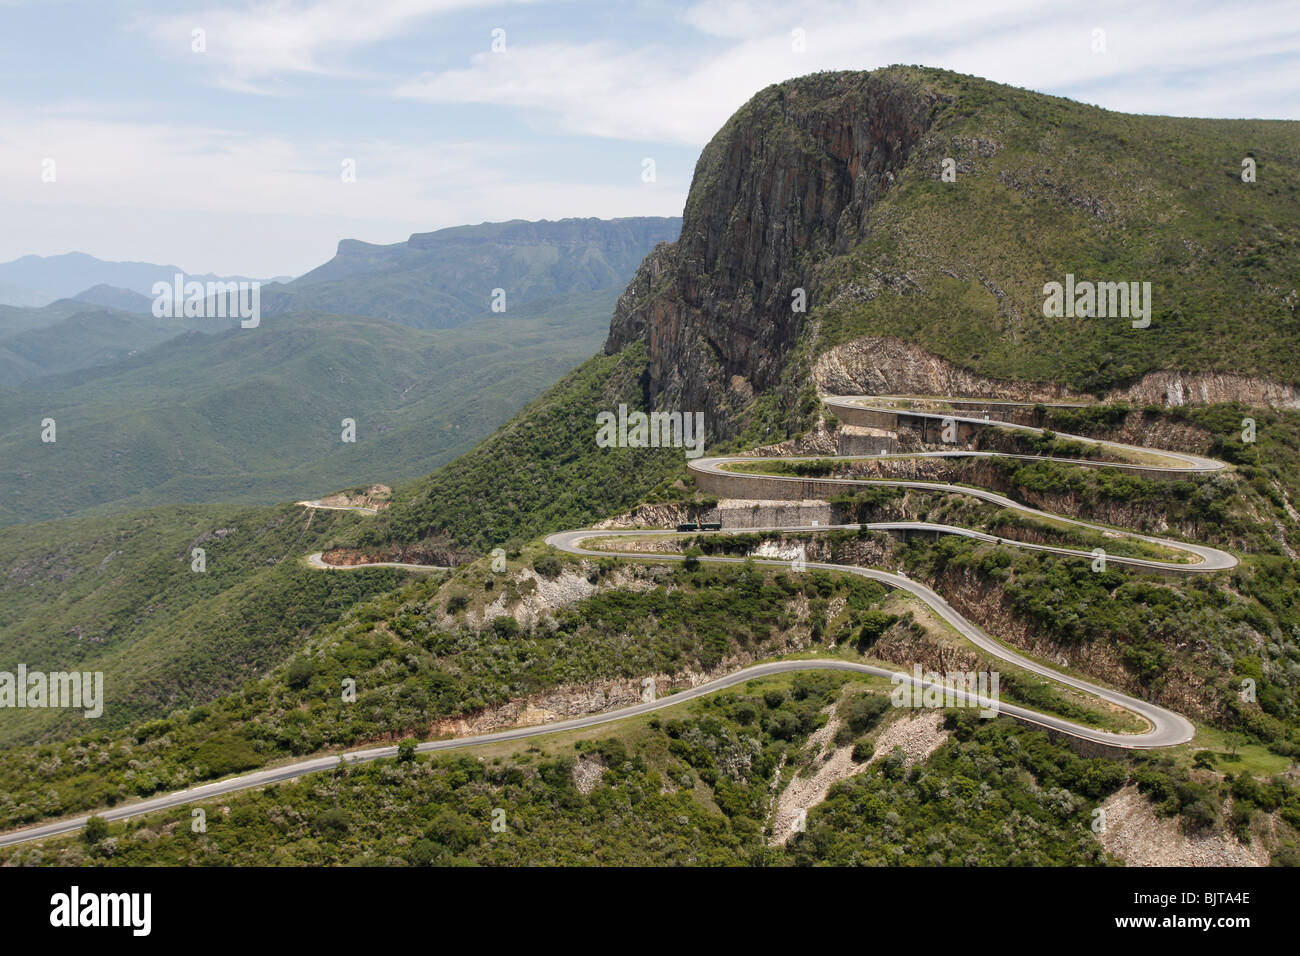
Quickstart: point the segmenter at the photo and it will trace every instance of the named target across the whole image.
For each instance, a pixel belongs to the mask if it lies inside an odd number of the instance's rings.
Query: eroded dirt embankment
[[[1004,381],[976,374],[924,349],[894,338],[865,337],[830,348],[817,359],[812,373],[822,394],[841,395],[864,394],[887,395],[953,395],[1028,402],[1091,401],[1091,397],[1056,384]],[[1161,370],[1148,373],[1132,385],[1106,393],[1102,400],[1178,406],[1201,403],[1233,402],[1289,409],[1300,408],[1300,389],[1286,384],[1234,373]]]
[[[1222,866],[1268,866],[1271,855],[1259,833],[1248,845],[1216,829],[1190,835],[1185,832],[1178,817],[1159,817],[1149,801],[1132,784],[1113,794],[1102,803],[1104,825],[1096,835],[1106,851],[1131,866],[1217,867]],[[1266,830],[1269,824],[1265,819],[1260,825]]]
[[[650,685],[656,698],[719,678],[770,657],[808,649],[813,643],[812,633],[815,622],[824,627],[836,611],[831,607],[816,622],[807,599],[796,595],[785,609],[793,623],[786,631],[755,643],[752,649],[725,657],[714,668],[684,668],[678,671],[652,673],[566,684],[513,699],[505,704],[430,723],[430,737],[472,735],[520,725],[532,726],[624,707],[645,700]],[[463,621],[470,627],[484,626],[499,616],[511,616],[527,627],[542,621],[559,609],[606,590],[645,590],[660,586],[673,587],[666,568],[638,565],[626,566],[597,578],[592,563],[584,562],[579,573],[567,571],[550,580],[527,568],[514,575],[515,592],[531,581],[532,586],[522,598],[510,599],[503,593],[481,610],[468,610]],[[454,626],[455,620],[443,611],[440,616],[441,626]]]

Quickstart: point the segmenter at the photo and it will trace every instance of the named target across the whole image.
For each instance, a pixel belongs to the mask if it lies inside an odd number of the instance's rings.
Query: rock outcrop
[[[989,217],[1003,227],[1086,213],[1090,231],[1068,255],[1083,255],[1133,217],[1134,229],[1146,228],[1141,194],[1080,172],[1026,171],[1038,157],[987,138],[961,132],[963,119],[988,108],[988,124],[1006,120],[989,100],[1022,95],[1003,87],[934,72],[892,67],[872,72],[819,73],[765,88],[735,114],[705,148],[697,164],[678,241],[660,244],[646,257],[616,306],[605,351],[610,354],[644,341],[651,362],[641,385],[646,408],[705,412],[709,440],[731,438],[754,422],[757,396],[774,395],[761,420],[769,437],[807,429],[813,416],[801,392],[813,378],[824,392],[970,395],[1040,401],[1101,398],[1170,405],[1227,401],[1300,408],[1300,387],[1235,372],[1239,368],[1277,367],[1224,350],[1190,351],[1176,321],[1160,331],[1170,346],[1155,355],[1131,338],[1092,358],[1098,370],[1077,369],[1078,331],[1055,333],[1041,323],[1043,281],[1055,274],[1063,254],[1040,264],[1038,247],[1003,240],[996,255],[954,224],[916,183],[939,177],[940,162],[954,161],[957,174],[998,183],[993,199],[964,197],[973,218]],[[953,314],[954,337],[987,343],[968,355],[939,348],[934,326],[923,332],[925,312],[953,310],[952,292],[936,295],[945,283],[966,283],[976,316]],[[886,295],[918,317],[914,335],[868,313],[852,319],[863,335],[846,337],[845,312]],[[1240,308],[1264,315],[1280,296],[1288,311],[1277,313],[1277,323],[1295,318],[1295,292],[1242,301]],[[1037,97],[1044,116],[1069,116],[1073,122],[1095,122],[1064,101]],[[1056,382],[1003,381],[973,369],[1029,369]],[[1132,249],[1123,267],[1141,271],[1156,266],[1149,250]],[[1060,352],[1045,363],[1012,361],[1008,354],[1032,349]],[[1198,313],[1192,325],[1212,327],[1220,319]],[[1016,261],[1015,267],[991,263],[998,255]],[[986,168],[995,156],[1011,170]],[[1203,309],[1195,298],[1182,309]]]
[[[848,250],[867,231],[870,210],[891,185],[928,126],[938,96],[884,72],[819,74],[764,89],[736,114],[705,148],[697,165],[678,242],[658,245],[643,263],[617,305],[605,349],[611,355],[636,340],[646,340],[651,360],[645,398],[652,407],[708,412],[706,426],[712,438],[734,434],[754,394],[774,387],[807,314],[793,310],[795,289],[803,289],[810,309],[817,296],[811,265],[820,257]]]

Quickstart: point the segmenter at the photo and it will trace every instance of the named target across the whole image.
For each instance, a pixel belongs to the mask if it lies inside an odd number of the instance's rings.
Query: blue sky
[[[1125,111],[1182,115],[1300,119],[1300,2],[1029,2],[1025,0],[876,2],[731,0],[602,2],[431,0],[229,0],[223,3],[0,0],[0,260],[81,250],[105,258],[169,262],[193,272],[296,275],[330,258],[340,237],[392,243],[420,231],[484,220],[680,214],[699,149],[734,110],[765,84],[823,69],[870,69],[896,62],[938,66]],[[356,183],[342,182],[341,163],[356,160]],[[54,159],[55,182],[41,182],[42,162]],[[646,158],[655,160],[655,182],[641,178]],[[204,30],[205,50],[194,51],[194,29]],[[505,50],[491,50],[497,29],[504,31]],[[1093,52],[1096,30],[1104,30],[1105,50]]]

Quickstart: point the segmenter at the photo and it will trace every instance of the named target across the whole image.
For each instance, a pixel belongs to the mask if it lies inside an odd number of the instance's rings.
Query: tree
[[[397,758],[399,762],[411,762],[415,760],[417,743],[414,738],[406,738],[401,741],[398,746],[398,753]]]
[[[536,557],[533,562],[533,568],[540,575],[549,579],[554,579],[562,573],[562,563],[554,553],[545,553]]]
[[[101,817],[93,814],[87,820],[82,832],[82,839],[92,847],[108,836],[109,828],[108,822]]]
[[[297,658],[290,666],[287,672],[286,681],[291,688],[300,689],[307,687],[315,673],[314,663],[308,658]]]
[[[518,637],[521,632],[520,626],[515,618],[503,615],[493,619],[491,626],[492,630],[496,636],[502,639],[509,639]]]
[[[1213,751],[1207,750],[1198,750],[1194,755],[1192,765],[1200,769],[1213,770],[1215,765],[1215,755]]]

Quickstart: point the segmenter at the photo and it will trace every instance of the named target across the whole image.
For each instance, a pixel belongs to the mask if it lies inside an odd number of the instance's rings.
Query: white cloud
[[[687,183],[664,181],[649,189],[630,173],[627,187],[551,181],[545,174],[521,175],[518,168],[541,167],[548,148],[484,141],[440,143],[296,141],[213,127],[190,127],[88,116],[82,109],[27,109],[0,104],[0,204],[6,208],[6,229],[0,236],[0,261],[33,252],[48,254],[76,249],[114,259],[127,258],[172,262],[189,269],[254,274],[301,272],[329,258],[339,237],[381,242],[401,241],[410,234],[463,223],[516,218],[680,214]],[[46,157],[55,160],[56,183],[40,183],[41,165]],[[341,162],[356,159],[357,182],[343,183]]]
[[[425,74],[396,88],[397,95],[441,103],[482,103],[528,110],[533,123],[594,136],[698,144],[706,142],[736,108],[761,88],[790,77],[828,69],[870,69],[894,62],[942,67],[1040,91],[1060,90],[1113,109],[1183,115],[1300,117],[1300,72],[1293,68],[1300,51],[1300,12],[1292,2],[1265,1],[1248,12],[1205,4],[1135,7],[1122,0],[1101,0],[1082,13],[1076,4],[1004,0],[990,5],[921,0],[907,4],[810,1],[798,4],[706,0],[682,12],[679,18],[704,34],[701,42],[682,49],[602,42],[513,47],[507,54],[477,54],[465,68]],[[1106,31],[1106,52],[1092,53],[1093,29]],[[805,30],[806,51],[792,51],[791,29]]]
[[[263,0],[240,7],[215,7],[183,15],[137,20],[136,26],[152,36],[159,49],[177,56],[191,56],[192,31],[205,30],[206,49],[202,63],[215,71],[213,79],[220,85],[248,92],[270,92],[267,81],[288,75],[345,74],[350,71],[340,62],[348,52],[397,36],[415,21],[463,9],[535,2],[529,0],[312,0]]]

